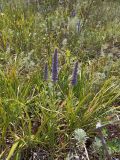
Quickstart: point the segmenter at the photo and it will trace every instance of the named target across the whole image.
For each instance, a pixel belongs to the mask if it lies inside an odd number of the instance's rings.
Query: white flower
[[[64,38],[62,42],[62,45],[65,46],[67,45],[67,38]]]
[[[96,129],[101,127],[102,126],[100,122],[99,121],[96,125]]]

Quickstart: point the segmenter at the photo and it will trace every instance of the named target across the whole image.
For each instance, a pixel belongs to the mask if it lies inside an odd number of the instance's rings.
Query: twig
[[[98,127],[96,127],[96,130],[98,130],[98,128],[102,128],[100,129],[104,128],[109,125],[116,124],[120,124],[120,120],[114,120],[116,121],[111,121],[108,123],[101,125]]]
[[[85,153],[88,160],[90,160],[89,157],[88,152],[86,148],[85,143],[84,145]]]
[[[96,129],[99,133],[99,134],[103,148],[105,152],[105,154],[107,158],[107,160],[112,160],[112,159],[109,153],[106,143],[104,136],[102,132],[103,125],[102,127],[101,123],[99,123],[96,125]],[[105,124],[104,126],[106,126]],[[108,125],[108,124],[107,123],[107,125]]]

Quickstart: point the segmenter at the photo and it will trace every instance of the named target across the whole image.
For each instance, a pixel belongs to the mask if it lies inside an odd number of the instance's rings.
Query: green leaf
[[[4,150],[0,155],[0,160],[2,158],[6,150]]]
[[[7,158],[6,159],[6,160],[10,160],[10,159],[13,155],[19,143],[19,141],[18,141],[14,143],[9,153]]]

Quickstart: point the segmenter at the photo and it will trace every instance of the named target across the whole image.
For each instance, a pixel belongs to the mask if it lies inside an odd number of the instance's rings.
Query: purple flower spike
[[[55,50],[52,61],[52,81],[55,82],[58,80],[58,52],[56,48]]]
[[[76,15],[76,11],[74,9],[71,14],[72,17],[75,17]]]
[[[77,84],[77,78],[78,66],[78,62],[76,62],[74,68],[72,78],[71,83],[73,86]]]
[[[77,22],[77,32],[80,32],[81,27],[80,20]]]
[[[47,81],[48,79],[48,64],[46,63],[44,67],[44,80]]]

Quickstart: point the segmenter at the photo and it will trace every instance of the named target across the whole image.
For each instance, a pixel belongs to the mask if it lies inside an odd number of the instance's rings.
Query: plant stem
[[[103,146],[103,148],[105,152],[105,154],[107,158],[107,160],[111,160],[111,156],[109,154],[108,150],[105,139],[103,135],[101,127],[97,128],[97,130],[98,130],[101,141],[101,142]]]
[[[89,157],[88,152],[86,148],[85,143],[84,145],[85,153],[88,160],[90,160]]]

